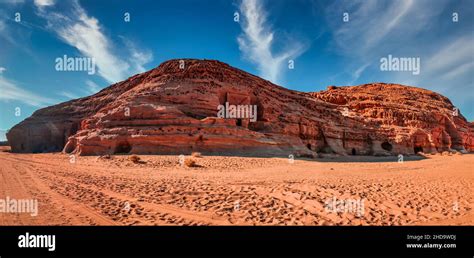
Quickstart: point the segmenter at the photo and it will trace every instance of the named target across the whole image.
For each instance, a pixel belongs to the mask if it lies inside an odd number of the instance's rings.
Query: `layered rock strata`
[[[83,155],[94,155],[127,153],[144,154],[187,154],[197,151],[205,154],[255,156],[314,156],[318,153],[334,153],[346,155],[391,155],[456,150],[464,152],[474,150],[474,125],[466,120],[447,98],[428,90],[393,84],[377,83],[348,87],[329,86],[326,91],[305,93],[287,89],[218,61],[185,59],[166,61],[156,68],[113,85],[91,96],[63,103],[39,110],[9,131],[7,137],[13,152],[48,152],[61,151]],[[219,105],[239,107],[256,107],[257,112],[255,121],[246,116],[221,117],[218,112]]]

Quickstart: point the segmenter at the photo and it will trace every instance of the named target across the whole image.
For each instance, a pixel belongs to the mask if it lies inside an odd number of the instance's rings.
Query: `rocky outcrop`
[[[125,153],[148,154],[188,154],[194,151],[218,155],[267,156],[291,155],[314,156],[317,152],[362,155],[412,154],[419,151],[430,152],[450,150],[474,151],[473,126],[462,115],[453,113],[453,106],[447,98],[427,90],[400,85],[377,83],[351,87],[329,87],[326,91],[310,93],[299,92],[286,89],[215,60],[168,60],[156,68],[109,87],[92,96],[67,102],[37,111],[29,118],[12,128],[7,135],[13,152],[37,152],[60,151],[88,155]],[[242,110],[256,106],[256,119],[251,119],[248,112],[233,113],[231,107]],[[219,108],[226,107],[225,113],[219,113]]]
[[[332,87],[325,91],[310,93],[314,97],[330,103],[334,103],[343,108],[347,116],[374,126],[379,137],[375,137],[386,142],[382,148],[393,153],[437,152],[453,150],[463,151],[474,151],[472,123],[467,122],[457,108],[445,97],[429,90],[401,85],[380,83],[375,83],[351,87]],[[364,148],[360,144],[358,148]],[[367,140],[371,142],[372,138]]]

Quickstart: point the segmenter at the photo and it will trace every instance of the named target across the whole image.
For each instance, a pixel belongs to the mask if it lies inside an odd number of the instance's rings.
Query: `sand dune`
[[[433,155],[421,160],[398,163],[396,157],[371,158],[367,157],[301,160],[291,163],[285,158],[206,157],[194,158],[199,166],[191,168],[180,166],[178,156],[163,156],[147,155],[139,156],[144,163],[133,163],[128,156],[113,156],[109,159],[97,157],[76,157],[75,163],[71,163],[68,154],[13,154],[5,151],[7,147],[2,147],[0,154],[0,198],[37,199],[39,204],[38,216],[33,217],[25,213],[0,213],[0,225],[474,225],[473,207],[474,155]],[[330,206],[334,201],[340,204]]]

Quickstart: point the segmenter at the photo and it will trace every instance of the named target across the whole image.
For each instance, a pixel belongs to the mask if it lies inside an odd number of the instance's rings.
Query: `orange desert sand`
[[[0,149],[0,199],[38,199],[38,216],[32,216],[28,213],[0,213],[0,225],[474,225],[473,206],[473,195],[474,177],[473,173],[474,155],[430,155],[425,158],[416,156],[406,157],[404,163],[398,163],[397,157],[332,157],[291,161],[285,158],[193,157],[198,167],[179,166],[179,156],[141,155],[141,163],[133,163],[128,155],[115,155],[110,158],[87,156],[76,157],[74,164],[66,154],[13,154],[8,152],[8,146]],[[327,200],[363,200],[363,215],[351,210],[329,210]]]

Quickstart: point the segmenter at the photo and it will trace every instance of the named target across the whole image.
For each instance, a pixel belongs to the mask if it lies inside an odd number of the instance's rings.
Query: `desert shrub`
[[[190,167],[196,167],[197,165],[195,161],[196,160],[190,159],[185,159],[185,163],[184,161],[185,166]]]
[[[97,160],[99,160],[112,159],[112,156],[108,154],[104,155],[101,155],[97,157]]]
[[[141,162],[141,158],[140,157],[136,155],[133,155],[129,157],[129,160],[133,162],[134,163],[139,163]]]

